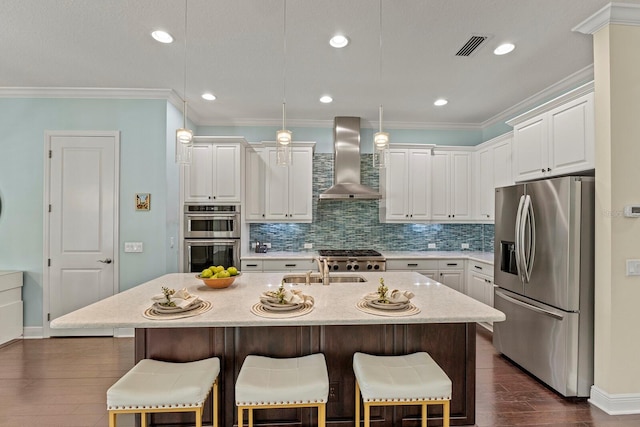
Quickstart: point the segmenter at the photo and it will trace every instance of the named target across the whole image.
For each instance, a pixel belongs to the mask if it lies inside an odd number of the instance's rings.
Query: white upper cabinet
[[[194,137],[192,163],[184,166],[184,202],[209,203],[241,203],[242,170],[242,155],[244,148],[241,142],[219,142],[217,137]]]
[[[431,168],[431,148],[401,149],[393,149],[389,153],[389,165],[381,171],[381,190],[383,197],[380,204],[380,222],[415,222],[429,220],[431,213],[431,187],[429,183]]]
[[[594,100],[591,83],[583,86],[529,112],[510,120],[508,124],[514,126],[513,140],[514,166],[515,181],[523,181],[591,170],[595,167],[594,156],[595,149],[594,112]]]
[[[446,149],[436,147],[431,163],[431,190],[432,194],[431,215],[432,220],[443,221],[465,221],[473,219],[471,197],[471,180],[473,171],[472,158],[472,152],[467,150],[460,150],[450,147]]]
[[[246,149],[245,160],[245,202],[243,208],[246,221],[260,222],[265,220],[265,175],[266,163],[264,157],[265,149],[260,147],[256,148],[251,147]]]
[[[266,189],[265,194],[265,220],[269,222],[312,222],[312,190],[313,146],[308,143],[304,147],[300,144],[292,149],[292,165],[285,167],[277,166],[276,147],[266,147],[265,152],[266,165],[265,174]]]
[[[511,132],[481,144],[475,154],[476,172],[474,199],[475,201],[475,218],[478,220],[489,221],[494,219],[495,201],[495,188],[513,184],[511,164],[511,155],[512,151],[511,140]]]

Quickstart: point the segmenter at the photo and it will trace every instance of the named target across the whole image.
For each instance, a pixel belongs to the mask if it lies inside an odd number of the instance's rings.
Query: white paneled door
[[[47,328],[51,320],[117,293],[117,248],[118,177],[119,161],[119,134],[115,132],[49,132],[46,136],[49,160],[48,175],[48,206],[44,206],[48,213],[48,252],[45,256],[45,273],[48,277],[48,300],[44,301],[45,324],[50,336],[89,335],[113,335],[113,329],[99,330],[64,330]]]

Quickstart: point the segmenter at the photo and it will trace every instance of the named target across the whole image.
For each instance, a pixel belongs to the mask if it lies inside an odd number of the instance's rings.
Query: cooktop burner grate
[[[377,251],[368,249],[360,250],[336,250],[322,249],[318,251],[320,256],[331,257],[344,257],[355,258],[378,257],[383,256]]]

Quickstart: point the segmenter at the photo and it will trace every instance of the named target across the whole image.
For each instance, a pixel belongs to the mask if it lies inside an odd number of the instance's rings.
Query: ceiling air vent
[[[456,56],[463,56],[468,57],[489,37],[485,36],[472,36],[460,49],[456,54]]]

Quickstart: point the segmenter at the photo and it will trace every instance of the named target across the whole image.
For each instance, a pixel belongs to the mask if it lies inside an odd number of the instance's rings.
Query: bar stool
[[[318,353],[302,357],[277,359],[263,356],[249,355],[245,358],[235,385],[235,391],[236,405],[238,409],[238,427],[242,427],[244,409],[248,409],[248,426],[253,427],[253,409],[313,407],[318,408],[318,427],[326,426],[326,403],[328,399],[329,385],[326,362],[323,354]]]
[[[147,413],[174,412],[195,412],[196,427],[201,427],[205,400],[213,388],[213,426],[218,427],[218,377],[220,369],[220,361],[216,357],[198,361],[182,363],[165,362],[148,359],[144,359],[139,362],[112,386],[107,390],[107,407],[109,414],[109,427],[116,427],[116,415],[124,413],[141,413],[141,427],[147,427]]]
[[[356,379],[355,388],[356,407],[355,416],[355,425],[360,427],[360,394],[362,394],[364,409],[364,427],[370,427],[370,406],[408,405],[420,405],[422,409],[422,427],[427,427],[427,406],[435,404],[443,405],[443,427],[449,427],[450,407],[452,384],[450,379],[431,357],[427,352],[421,352],[398,356],[376,356],[358,352],[354,354],[353,367]]]

